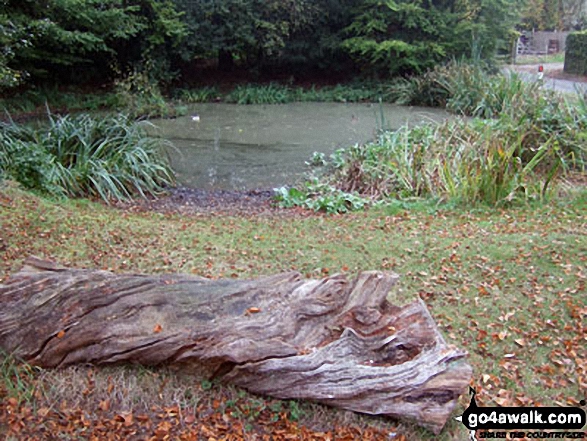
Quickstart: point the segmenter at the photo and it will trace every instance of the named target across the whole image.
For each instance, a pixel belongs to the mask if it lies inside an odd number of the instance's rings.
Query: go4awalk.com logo
[[[587,435],[585,431],[587,420],[585,411],[580,407],[478,407],[475,398],[475,390],[470,387],[471,399],[469,406],[462,415],[456,418],[464,424],[470,431],[469,439],[473,441],[480,439],[500,438],[519,439],[587,439]],[[581,407],[586,405],[585,400],[580,400]]]

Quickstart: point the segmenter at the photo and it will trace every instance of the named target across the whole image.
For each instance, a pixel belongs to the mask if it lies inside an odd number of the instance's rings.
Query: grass
[[[35,196],[9,184],[0,190],[0,278],[17,271],[27,255],[34,254],[75,266],[107,269],[119,272],[172,273],[178,272],[214,278],[228,277],[247,278],[294,269],[311,278],[339,272],[355,273],[361,270],[390,270],[401,274],[401,285],[390,296],[400,304],[421,296],[449,342],[469,350],[479,405],[569,405],[583,399],[587,382],[587,351],[584,343],[585,323],[587,238],[581,228],[587,221],[587,191],[579,191],[545,205],[523,207],[506,210],[481,208],[467,210],[436,205],[432,200],[398,201],[385,208],[340,216],[319,215],[299,218],[272,216],[241,218],[226,216],[185,217],[155,213],[131,214],[83,200],[56,201]],[[163,406],[199,406],[199,415],[216,411],[215,400],[230,411],[238,401],[254,415],[261,407],[279,406],[297,414],[300,423],[315,427],[346,423],[387,428],[405,434],[406,438],[443,441],[466,439],[464,427],[451,420],[439,438],[408,423],[387,422],[380,418],[361,417],[309,403],[277,404],[275,400],[261,399],[229,387],[196,381],[167,370],[123,367],[103,369],[78,367],[59,371],[33,371],[28,390],[40,391],[28,398],[31,406],[59,408],[64,403],[79,401],[89,416],[100,414],[99,403],[109,398],[111,412],[147,408],[155,402]],[[0,387],[7,396],[22,396],[5,372]],[[97,394],[80,395],[90,371],[95,380]],[[468,405],[468,396],[462,396],[459,412]],[[243,424],[255,423],[255,417],[243,416]]]
[[[188,89],[179,89],[175,94],[182,102],[207,102],[220,101],[244,105],[253,104],[281,104],[295,102],[377,102],[381,100],[387,102],[394,102],[396,83],[392,82],[377,83],[373,82],[354,82],[329,86],[318,87],[314,85],[308,87],[294,86],[273,82],[266,84],[257,84],[251,83],[238,85],[223,95],[216,87],[207,87]]]
[[[90,93],[88,91],[72,89],[64,90],[53,87],[33,87],[15,95],[0,99],[0,108],[2,112],[14,115],[26,114],[45,111],[47,105],[56,111],[60,111],[66,109],[69,111],[94,111],[115,108],[121,104],[120,99],[114,92],[105,91]]]
[[[540,64],[559,63],[563,63],[565,59],[565,52],[560,52],[555,54],[541,55],[517,55],[515,64],[519,65],[532,64]]]
[[[405,127],[393,132],[382,132],[376,141],[339,150],[328,158],[317,153],[310,163],[322,165],[319,176],[294,189],[279,189],[278,198],[281,204],[287,206],[299,205],[311,208],[342,212],[359,208],[372,202],[387,203],[391,200],[418,197],[448,200],[466,205],[477,204],[504,206],[536,200],[548,200],[555,192],[556,179],[572,169],[584,170],[587,157],[585,145],[587,130],[587,97],[581,94],[569,98],[541,88],[539,83],[527,83],[518,76],[490,75],[482,65],[453,62],[445,66],[440,66],[420,77],[404,80],[396,91],[398,100],[405,104],[439,106],[459,115],[473,118],[452,120],[439,125],[425,125],[418,127]]]
[[[3,174],[20,182],[28,188],[60,196],[79,197],[89,196],[101,198],[105,201],[127,199],[134,195],[155,195],[161,192],[174,181],[172,172],[165,160],[164,153],[158,141],[148,137],[143,124],[134,122],[124,115],[95,117],[85,114],[74,116],[59,116],[48,114],[47,122],[36,127],[0,122],[0,179]]]
[[[207,86],[196,88],[182,88],[174,90],[169,97],[164,95],[159,86],[151,81],[146,74],[135,72],[116,82],[111,90],[91,93],[73,88],[64,90],[53,87],[34,87],[14,96],[0,99],[0,108],[5,113],[12,115],[42,114],[47,107],[64,112],[108,110],[108,111],[123,110],[134,118],[155,117],[175,117],[183,115],[187,112],[186,104],[209,102],[223,102],[241,104],[278,104],[303,101],[324,102],[375,102],[379,101],[392,102],[396,99],[397,82],[356,82],[320,87],[312,86],[304,87],[278,83],[258,84],[251,83],[235,86],[223,93],[217,86]]]

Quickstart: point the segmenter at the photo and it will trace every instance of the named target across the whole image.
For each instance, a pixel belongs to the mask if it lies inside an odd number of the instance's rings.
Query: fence
[[[517,46],[517,55],[541,55],[552,54],[564,51],[567,37],[570,32],[561,32],[555,31],[551,32],[547,31],[540,31],[536,32],[526,32],[518,39]]]

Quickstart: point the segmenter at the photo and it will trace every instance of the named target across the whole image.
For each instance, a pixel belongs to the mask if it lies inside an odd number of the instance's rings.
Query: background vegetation
[[[587,75],[587,31],[583,31],[581,32],[574,32],[570,34],[567,39],[567,47],[565,55],[564,71],[571,74],[583,75]]]
[[[90,84],[99,85],[142,74],[159,87],[193,81],[195,71],[201,70],[213,60],[220,70],[229,72],[236,67],[260,75],[315,75],[319,72],[375,75],[384,76],[420,73],[438,63],[456,56],[492,58],[501,50],[509,50],[514,27],[519,20],[523,0],[505,2],[501,0],[402,0],[394,1],[372,0],[300,0],[292,1],[228,0],[220,2],[209,0],[90,0],[50,0],[43,2],[28,0],[1,0],[0,27],[0,88],[9,89],[28,83]]]

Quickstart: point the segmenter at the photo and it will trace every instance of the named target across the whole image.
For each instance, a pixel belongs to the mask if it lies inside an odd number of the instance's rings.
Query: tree
[[[347,29],[349,37],[343,42],[343,46],[358,63],[364,63],[365,69],[391,75],[399,73],[414,72],[422,72],[446,57],[447,53],[442,41],[442,35],[450,21],[450,14],[442,15],[435,5],[427,1],[417,0],[364,0],[352,23]]]
[[[140,0],[47,0],[43,1],[25,0],[4,0],[5,12],[0,21],[3,39],[11,41],[10,52],[3,57],[5,69],[28,74],[34,79],[60,77],[68,80],[85,79],[111,73],[110,67],[118,63],[132,63],[165,49],[170,42],[177,43],[183,35],[183,26],[170,1]],[[14,37],[26,35],[25,43],[19,44]]]
[[[185,13],[185,21],[189,30],[189,37],[183,51],[184,60],[189,61],[195,58],[218,58],[220,69],[230,70],[234,62],[249,66],[260,66],[266,58],[277,57],[286,44],[288,38],[313,21],[321,9],[309,0],[227,0],[220,2],[213,0],[175,0],[178,9]]]
[[[507,47],[510,32],[516,23],[517,14],[512,11],[512,2],[507,0],[364,0],[352,24],[347,28],[348,38],[343,42],[343,46],[357,62],[363,64],[366,69],[387,75],[420,73],[451,57],[472,56],[483,58],[490,58],[502,47]]]
[[[526,0],[522,13],[522,19],[521,26],[523,29],[541,31],[546,30],[550,31],[559,30],[570,30],[574,29],[579,30],[585,25],[586,19],[586,4],[584,0]]]

